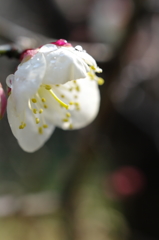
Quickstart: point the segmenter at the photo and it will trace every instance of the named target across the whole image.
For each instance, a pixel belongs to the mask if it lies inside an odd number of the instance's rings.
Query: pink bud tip
[[[54,42],[52,42],[50,43],[58,46],[72,47],[72,45],[65,40],[64,39],[60,39]]]
[[[7,104],[7,100],[5,92],[0,82],[0,119],[2,119],[5,113]]]
[[[20,61],[21,61],[26,57],[32,57],[37,53],[38,49],[26,49],[28,50],[24,50],[21,54],[20,57]]]

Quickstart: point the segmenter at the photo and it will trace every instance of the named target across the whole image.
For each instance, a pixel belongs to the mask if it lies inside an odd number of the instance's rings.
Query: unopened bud
[[[2,119],[5,113],[7,104],[7,100],[5,92],[0,82],[0,119]]]

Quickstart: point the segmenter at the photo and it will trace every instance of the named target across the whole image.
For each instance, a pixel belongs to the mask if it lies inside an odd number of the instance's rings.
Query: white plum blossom
[[[83,127],[93,121],[97,114],[99,109],[100,99],[98,84],[102,84],[104,80],[96,76],[95,72],[101,72],[93,58],[83,50],[81,46],[74,47],[65,40],[61,39],[53,43],[47,44],[37,49],[24,52],[22,61],[14,74],[9,75],[6,80],[7,84],[10,89],[10,93],[7,105],[7,110],[8,120],[12,131],[22,149],[28,152],[33,152],[37,150],[43,145],[53,132],[56,126],[65,130],[78,129]]]

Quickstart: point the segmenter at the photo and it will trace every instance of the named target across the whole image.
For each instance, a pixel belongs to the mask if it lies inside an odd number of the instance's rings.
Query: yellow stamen
[[[60,96],[63,98],[66,96],[62,95]]]
[[[69,129],[73,129],[73,125],[71,123],[69,126]]]
[[[66,114],[66,118],[67,116],[69,118],[71,115],[68,111]]]
[[[37,109],[32,109],[33,113],[36,114],[37,114]]]
[[[97,81],[99,85],[103,85],[104,83],[104,79],[102,78],[98,78],[98,81]]]
[[[37,125],[40,121],[40,120],[41,119],[37,118],[35,120]]]
[[[72,91],[73,89],[74,88],[70,88],[69,91]]]
[[[75,89],[77,90],[75,91],[80,91],[80,87],[78,86],[77,85]]]
[[[76,83],[76,80],[72,81],[75,83]]]
[[[26,125],[24,122],[21,122],[21,126],[20,124],[19,129],[24,129]]]
[[[61,106],[65,107],[67,109],[70,107],[62,101],[56,96],[52,90],[49,90],[49,91],[51,94],[55,99],[55,100],[59,102]]]
[[[68,122],[69,120],[65,118],[66,119],[62,119],[63,122]]]
[[[91,66],[89,67],[93,70],[97,70],[96,69],[94,66]]]
[[[51,88],[51,86],[49,85],[45,85],[45,89],[48,90],[52,89]]]
[[[73,105],[75,103],[71,101],[70,103],[69,101],[69,105]]]
[[[91,79],[92,81],[95,77],[95,75],[90,72],[87,73],[88,75]]]
[[[40,127],[38,129],[39,134],[42,134],[43,133],[43,129],[44,128]]]
[[[58,83],[57,85],[54,86],[59,87]]]
[[[79,106],[79,103],[77,102],[73,103],[76,105],[74,106]]]
[[[44,108],[48,108],[48,107],[45,103]]]
[[[43,128],[48,128],[48,126],[49,125],[45,124],[44,123]]]
[[[45,98],[41,98],[42,103],[43,102],[46,102],[46,99]]]
[[[36,103],[38,101],[34,98],[31,99],[33,103]]]
[[[40,115],[43,111],[43,109],[40,109],[39,111]]]

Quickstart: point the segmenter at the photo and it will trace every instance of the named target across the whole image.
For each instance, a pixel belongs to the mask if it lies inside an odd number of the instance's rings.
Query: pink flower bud
[[[7,104],[7,100],[6,95],[2,86],[0,82],[0,119],[2,119],[5,113]]]
[[[29,49],[25,50],[21,53],[20,60],[21,61],[26,61],[30,59],[32,57],[38,52],[38,48],[36,49]]]

